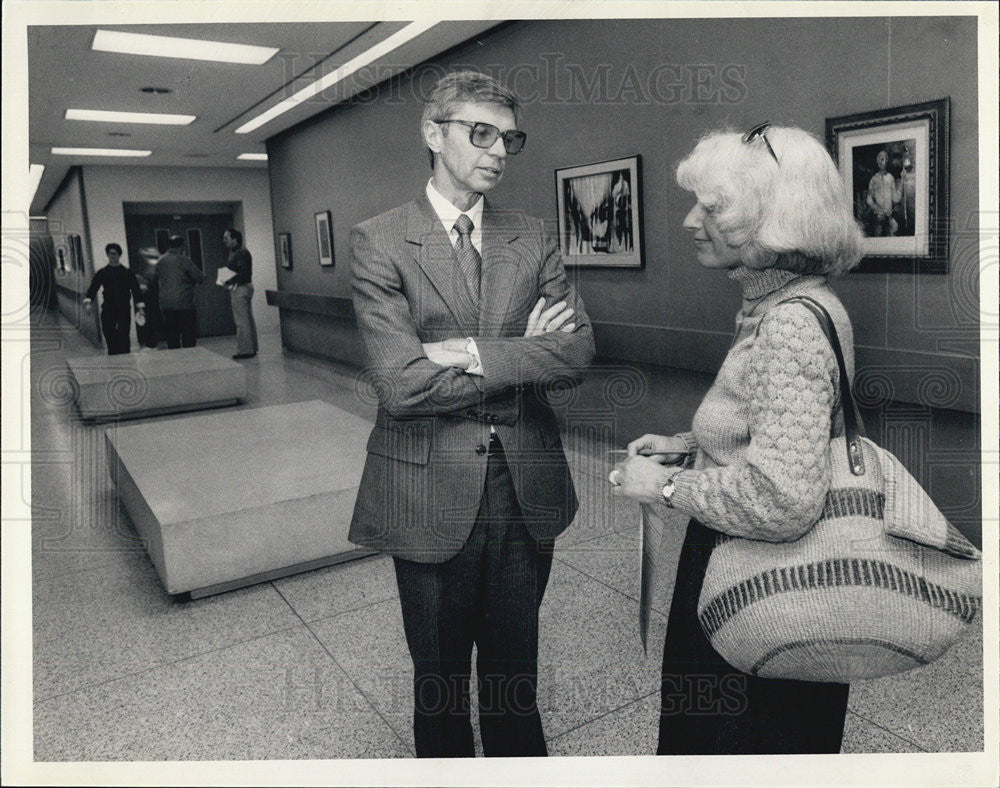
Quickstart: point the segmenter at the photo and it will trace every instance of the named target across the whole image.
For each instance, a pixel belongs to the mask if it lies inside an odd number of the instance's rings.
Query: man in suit
[[[546,388],[577,384],[594,356],[593,332],[580,298],[566,279],[561,256],[539,220],[491,205],[482,196],[500,182],[509,157],[522,149],[526,135],[517,129],[519,105],[515,96],[489,76],[463,71],[442,78],[422,113],[422,131],[434,174],[417,199],[356,226],[351,233],[353,299],[372,384],[380,402],[350,532],[351,541],[389,553],[394,559],[406,638],[414,666],[414,735],[419,757],[473,756],[469,701],[472,645],[476,645],[480,728],[486,756],[546,755],[546,747],[536,703],[538,612],[551,567],[553,542],[574,518],[577,500],[552,410],[545,401]]]

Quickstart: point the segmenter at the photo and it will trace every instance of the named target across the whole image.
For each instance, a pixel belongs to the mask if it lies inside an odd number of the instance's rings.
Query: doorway
[[[170,211],[176,205],[148,203],[142,205],[124,204],[124,217],[129,264],[137,275],[142,276],[149,270],[149,260],[166,253],[168,240],[171,235],[179,235],[185,239],[184,253],[205,273],[205,281],[195,287],[195,304],[197,315],[197,336],[203,337],[235,334],[229,291],[216,284],[218,269],[225,266],[228,254],[222,243],[222,237],[226,229],[233,226],[233,210],[223,204],[215,203],[202,205],[185,203],[182,211]]]

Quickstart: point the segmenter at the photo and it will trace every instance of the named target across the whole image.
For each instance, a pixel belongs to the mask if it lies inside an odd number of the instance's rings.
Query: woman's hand
[[[536,336],[553,331],[558,330],[571,334],[576,328],[576,323],[568,322],[574,313],[573,309],[567,306],[565,301],[558,302],[543,311],[545,299],[540,297],[529,315],[526,329],[523,336],[528,337]]]
[[[639,455],[633,455],[616,465],[609,475],[609,482],[619,488],[622,494],[640,503],[663,503],[662,489],[665,483],[675,474],[680,472],[681,468],[665,467],[651,458]]]
[[[687,445],[679,436],[666,436],[654,434],[646,434],[629,443],[627,447],[629,456],[641,455],[649,458],[662,465],[673,465],[682,463],[688,455]]]

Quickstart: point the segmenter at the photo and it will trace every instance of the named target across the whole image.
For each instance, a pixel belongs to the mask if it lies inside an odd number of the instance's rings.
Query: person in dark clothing
[[[232,311],[237,331],[237,352],[232,358],[237,359],[253,358],[259,349],[255,323],[252,312],[252,299],[254,291],[252,283],[252,256],[242,244],[242,233],[230,227],[224,234],[223,242],[229,252],[226,267],[236,273],[222,284],[230,290]]]
[[[121,264],[122,248],[116,243],[110,243],[105,248],[108,259],[107,265],[96,272],[86,292],[83,304],[85,311],[89,313],[98,291],[103,289],[103,304],[101,312],[102,331],[106,341],[109,355],[126,354],[130,352],[130,298],[134,304],[137,315],[137,323],[144,319],[144,301],[137,278],[131,270]]]
[[[140,249],[142,266],[132,264],[145,300],[145,325],[141,326],[137,325],[137,335],[140,345],[153,350],[159,345],[161,320],[160,316],[158,287],[155,278],[155,268],[159,254],[155,247]]]
[[[196,346],[197,316],[194,300],[194,287],[205,280],[204,274],[189,257],[183,254],[184,240],[182,236],[171,236],[168,242],[168,252],[158,260],[155,271],[155,279],[159,289],[159,300],[163,331],[170,349]]]

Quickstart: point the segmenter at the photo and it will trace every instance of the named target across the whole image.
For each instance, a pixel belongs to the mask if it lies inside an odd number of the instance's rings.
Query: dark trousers
[[[461,552],[444,563],[426,564],[394,559],[406,637],[414,667],[414,729],[417,757],[474,757],[469,691],[472,645],[476,644],[479,716],[484,753],[488,756],[542,756],[547,754],[536,698],[537,678],[538,612],[551,568],[553,546],[537,544],[525,529],[504,454],[491,446],[485,487],[476,523]]]
[[[102,332],[105,338],[109,355],[126,354],[130,352],[130,336],[131,318],[128,310],[112,309],[103,308],[101,314],[101,320]]]
[[[850,685],[760,678],[745,674],[728,665],[711,646],[697,619],[697,602],[717,533],[691,519],[680,556],[675,587],[668,620],[661,681],[661,711],[657,754],[733,754],[840,753]]]
[[[177,310],[163,309],[161,313],[164,334],[166,339],[168,348],[191,347],[196,346],[197,318],[195,309],[185,310]]]

